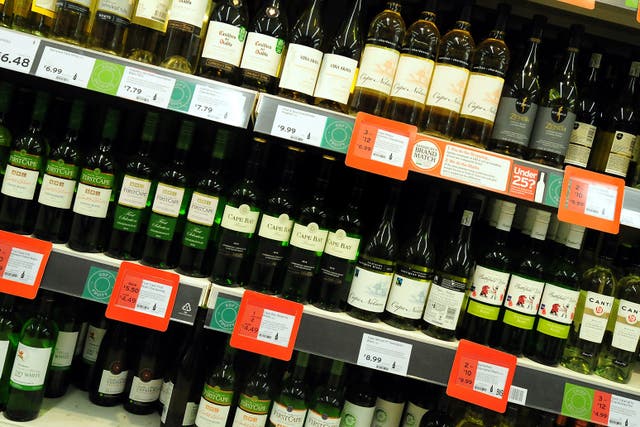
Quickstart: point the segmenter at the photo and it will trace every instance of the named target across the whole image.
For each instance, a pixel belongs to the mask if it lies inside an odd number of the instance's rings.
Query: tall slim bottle
[[[340,427],[370,427],[373,420],[376,405],[376,397],[372,383],[373,373],[372,369],[358,367],[348,372],[353,373],[349,378],[346,389],[345,400],[341,416]]]
[[[10,386],[10,378],[22,327],[22,321],[16,314],[14,309],[15,297],[5,293],[2,297],[2,302],[0,306],[0,365],[2,368],[0,375],[0,407],[3,411],[7,403]]]
[[[213,368],[205,383],[195,420],[195,426],[200,427],[216,427],[225,426],[229,418],[237,385],[237,380],[236,371],[233,363],[236,352],[234,348],[226,344],[222,358]]]
[[[400,425],[406,401],[405,390],[405,378],[400,376],[383,373],[377,377],[377,395],[374,416],[370,427],[392,427]]]
[[[308,403],[311,399],[309,394],[308,385],[305,380],[305,376],[309,360],[309,353],[298,352],[293,370],[285,379],[283,379],[281,390],[276,398],[274,399],[269,418],[269,427],[303,427],[307,413]]]
[[[88,39],[88,45],[90,48],[121,56],[124,50],[124,45],[127,35],[128,28],[132,17],[135,0],[96,0],[94,15],[90,33]]]
[[[167,29],[171,0],[138,0],[133,12],[125,44],[124,55],[126,58],[149,64],[157,64],[159,60],[157,54],[158,48]]]
[[[381,116],[391,91],[394,77],[400,56],[400,52],[406,29],[401,14],[401,4],[396,2],[387,2],[384,10],[375,16],[369,27],[365,45],[360,62],[360,67],[351,99],[349,105],[349,112],[354,113],[360,111]]]
[[[6,166],[10,155],[11,146],[13,134],[12,133],[7,126],[7,115],[12,104],[14,87],[5,81],[0,84],[0,178],[4,178]]]
[[[85,44],[87,31],[91,15],[92,0],[61,0],[56,2],[56,13],[51,32],[51,37],[69,43],[79,45]]]
[[[12,21],[11,28],[21,31],[28,32],[41,37],[48,37],[55,18],[56,2],[52,0],[14,0],[12,10]]]
[[[130,361],[129,353],[130,335],[129,325],[121,322],[112,322],[109,327],[103,341],[99,351],[89,389],[89,398],[92,403],[101,406],[114,406],[122,403],[125,397],[125,391]]]
[[[270,377],[271,359],[265,356],[259,356],[259,360],[252,372],[247,382],[239,391],[239,396],[232,425],[232,427],[265,427],[267,422],[269,412],[272,402],[274,385]]]
[[[78,366],[74,367],[73,373],[74,375],[74,385],[84,391],[88,391],[93,374],[96,368],[95,365],[102,342],[107,331],[108,321],[103,313],[95,313],[88,325],[86,336],[79,361]]]
[[[161,333],[157,331],[150,331],[144,330],[145,337],[138,340],[139,344],[135,353],[136,359],[131,363],[125,389],[123,406],[126,411],[135,414],[143,415],[155,412],[157,408],[156,404],[158,400],[162,388],[165,365],[165,356],[163,353],[163,348],[166,344]]]
[[[80,317],[72,299],[67,296],[67,299],[59,302],[55,308],[53,317],[59,329],[51,361],[50,371],[45,384],[45,397],[52,398],[61,397],[66,393],[71,381],[71,370],[75,351],[80,331]]]
[[[470,33],[470,22],[473,0],[467,0],[453,29],[444,35],[441,40],[437,59],[425,105],[424,119],[419,127],[427,133],[446,138],[451,138],[456,127],[465,92],[469,78],[472,53],[475,47],[474,41]]]
[[[344,388],[342,383],[342,379],[345,368],[344,361],[333,360],[331,366],[328,379],[314,390],[311,396],[309,407],[304,425],[306,427],[326,426],[327,427],[338,427],[340,424],[342,408],[344,404]]]

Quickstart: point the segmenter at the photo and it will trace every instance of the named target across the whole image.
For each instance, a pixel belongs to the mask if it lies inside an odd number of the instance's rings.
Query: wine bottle
[[[297,216],[297,210],[294,206],[293,184],[295,179],[296,163],[304,150],[288,145],[286,158],[279,186],[266,201],[265,209],[261,216],[256,247],[256,252],[247,288],[263,293],[276,294],[278,285],[277,280],[281,277],[286,249],[288,248],[294,221]]]
[[[72,249],[82,252],[101,252],[104,246],[108,220],[107,219],[113,204],[114,197],[113,193],[114,185],[115,159],[112,150],[112,143],[116,136],[120,115],[117,110],[109,109],[106,116],[102,133],[102,137],[98,144],[84,160],[73,206],[73,217],[68,245]]]
[[[428,90],[435,65],[435,58],[439,49],[440,34],[435,22],[436,16],[435,12],[436,0],[428,0],[421,14],[420,18],[407,29],[403,42],[396,72],[386,108],[385,116],[393,120],[402,121],[409,124],[417,125],[423,113]]]
[[[545,252],[546,248],[545,241],[551,213],[536,209],[530,208],[534,219],[529,240],[525,245],[528,249],[512,272],[500,317],[500,327],[496,331],[494,346],[502,350],[518,356],[523,353],[525,344],[530,333],[533,328],[545,284],[547,264]]]
[[[70,229],[72,212],[71,205],[76,187],[76,181],[78,177],[80,158],[80,150],[78,142],[78,135],[82,122],[84,110],[84,101],[74,101],[71,109],[69,122],[66,135],[62,142],[51,151],[46,162],[45,171],[39,193],[37,213],[34,229],[35,237],[57,243],[63,243],[67,241]]]
[[[489,146],[491,150],[514,157],[522,158],[529,143],[541,95],[539,75],[538,49],[547,19],[544,15],[534,15],[524,62],[512,71],[503,90],[499,104]]]
[[[397,238],[394,223],[400,191],[400,186],[394,185],[391,189],[382,217],[375,230],[362,249],[356,267],[347,299],[347,313],[352,316],[367,321],[373,321],[377,319],[379,314],[383,312],[392,281],[398,249]]]
[[[235,369],[233,362],[236,350],[227,343],[222,358],[213,368],[205,383],[195,420],[195,426],[200,427],[216,427],[225,426],[229,417],[237,383],[237,379]]]
[[[393,81],[400,55],[400,51],[405,34],[405,24],[400,14],[401,10],[401,4],[396,2],[387,2],[384,10],[374,17],[370,25],[360,63],[360,67],[349,105],[349,112],[354,113],[360,111],[381,116],[391,91]]]
[[[486,148],[493,126],[510,58],[510,52],[504,41],[506,28],[511,6],[502,2],[498,6],[498,16],[494,29],[490,32],[489,37],[481,42],[474,51],[471,63],[471,72],[463,100],[456,132],[455,140],[470,145],[481,148]]]
[[[245,171],[244,177],[231,191],[228,196],[220,225],[220,233],[211,278],[216,283],[225,286],[236,286],[243,285],[246,280],[247,264],[251,256],[252,242],[260,214],[262,199],[257,183],[259,176],[261,162],[265,148],[266,140],[254,137],[251,153]]]
[[[48,37],[55,18],[56,6],[56,2],[52,0],[13,0],[12,11],[12,21],[11,28],[25,32],[29,32],[40,37]]]
[[[168,21],[166,33],[161,44],[159,52],[160,66],[190,74],[196,72],[196,64],[199,57],[202,35],[211,6],[211,0],[192,0],[187,2],[183,1],[173,1],[168,13]]]
[[[222,207],[225,206],[225,201],[222,197],[223,187],[221,170],[226,148],[231,135],[228,130],[220,128],[217,132],[209,168],[197,181],[195,187],[187,213],[178,267],[180,273],[196,277],[207,277],[211,272],[212,248],[217,236],[222,217]]]
[[[118,199],[115,209],[113,223],[106,254],[114,258],[126,260],[132,260],[139,259],[142,255],[144,240],[141,230],[147,225],[150,208],[155,189],[152,180],[155,174],[155,165],[150,155],[156,134],[159,115],[154,112],[148,112],[145,119],[141,141],[138,147],[137,153],[127,160],[123,166],[123,175],[117,187],[119,191]]]
[[[362,7],[362,0],[354,0],[353,7],[339,29],[337,33],[332,39],[329,47],[322,60],[314,93],[314,104],[347,114],[349,97],[355,80],[362,48],[362,42],[360,22],[360,18]]]
[[[124,394],[125,397],[123,406],[126,411],[135,414],[143,415],[150,414],[156,411],[156,403],[159,397],[163,382],[165,362],[162,352],[165,343],[162,334],[156,331],[148,331],[144,330],[145,337],[139,340],[139,345],[135,354],[137,357],[137,361],[131,364],[131,368],[128,376]]]
[[[430,384],[419,381],[413,381],[410,386],[407,402],[400,426],[403,427],[418,427],[422,421],[422,419],[429,411],[433,410],[435,406],[434,397],[434,390]]]
[[[199,75],[208,78],[235,84],[239,83],[239,68],[247,36],[247,29],[249,22],[249,17],[245,0],[226,0],[217,4],[212,11],[207,33],[204,43],[199,67]]]
[[[432,193],[428,199],[415,235],[402,250],[398,259],[383,317],[385,322],[395,327],[408,330],[416,330],[423,313],[427,297],[434,275],[436,252],[431,230],[435,208],[437,201],[437,196]]]
[[[466,201],[458,229],[451,237],[441,260],[436,270],[427,300],[423,319],[424,321],[422,331],[435,338],[446,340],[453,340],[455,331],[458,326],[466,301],[466,294],[473,276],[475,261],[472,249],[472,231],[474,219],[480,211],[480,200],[471,197]]]
[[[193,121],[182,121],[172,162],[164,168],[159,171],[156,188],[151,210],[141,262],[145,265],[165,269],[174,268],[178,261],[173,249],[176,234],[180,235],[184,226],[183,221],[190,198],[190,191],[187,187],[188,181],[186,163],[187,156],[192,143],[194,127]]]
[[[312,394],[304,426],[307,427],[315,427],[319,426],[328,427],[339,427],[341,419],[341,414],[344,401],[344,394],[342,382],[342,377],[345,369],[344,362],[333,359],[328,378],[325,383],[319,385]]]
[[[291,374],[283,379],[281,389],[278,395],[274,400],[269,419],[269,427],[303,427],[307,413],[307,401],[309,401],[308,385],[304,382],[309,359],[309,353],[298,352],[293,370]]]
[[[52,309],[55,302],[52,293],[40,290],[38,298],[37,311],[33,317],[26,321],[21,332],[13,365],[10,376],[9,391],[6,407],[3,415],[10,420],[17,421],[29,421],[37,417],[43,402],[45,382],[58,333],[58,328],[56,324],[51,318]]]
[[[247,382],[239,391],[239,397],[232,425],[232,427],[265,427],[272,401],[272,397],[274,385],[270,377],[271,359],[265,356],[259,356],[259,360],[252,372]]]
[[[336,158],[328,155],[323,155],[320,171],[317,175],[315,188],[310,200],[303,204],[298,218],[293,226],[290,242],[290,250],[285,265],[282,281],[281,296],[286,299],[302,303],[307,303],[312,283],[320,267],[320,262],[326,246],[328,234],[328,215],[326,203],[330,182]]]
[[[563,162],[574,123],[577,92],[575,64],[584,27],[580,25],[571,25],[571,35],[564,59],[556,75],[543,91],[530,141],[528,157],[532,161],[560,168]]]
[[[472,53],[475,47],[474,41],[470,33],[470,20],[472,8],[472,0],[466,0],[460,15],[453,29],[444,35],[441,40],[437,59],[426,101],[426,106],[423,119],[420,128],[430,134],[446,138],[451,138],[456,126],[470,73],[469,71]]]
[[[51,33],[52,38],[72,44],[81,45],[85,43],[88,26],[91,16],[93,0],[61,0],[56,2],[56,15],[52,26]]]
[[[127,324],[119,322],[112,322],[109,326],[99,351],[89,390],[89,398],[92,403],[101,406],[113,406],[121,404],[125,397],[126,382],[129,368],[129,352],[130,330]]]
[[[325,33],[322,18],[322,8],[325,0],[312,0],[308,7],[302,13],[292,28],[280,78],[278,95],[286,97],[301,102],[311,102],[323,56],[323,46]]]
[[[11,104],[13,95],[13,86],[3,81],[0,85],[0,178],[4,178],[6,167],[10,154],[12,139],[12,133],[8,127],[7,118]]]
[[[353,373],[351,379],[346,389],[345,402],[343,407],[341,416],[340,427],[370,427],[372,423],[376,406],[376,397],[373,391],[372,384],[373,370],[361,367],[357,367],[354,371],[351,370],[348,372]]]
[[[76,346],[80,331],[80,320],[73,300],[67,298],[61,305],[59,301],[54,309],[54,319],[59,329],[51,361],[50,370],[46,380],[44,396],[48,398],[55,398],[63,396],[67,392],[71,379],[71,370]]]
[[[124,44],[127,37],[127,32],[132,16],[135,0],[96,0],[94,15],[91,26],[91,30],[88,39],[88,46],[93,49],[98,50],[117,55],[122,55],[124,48]]]
[[[275,91],[287,42],[289,29],[286,13],[282,8],[280,0],[265,0],[264,4],[258,11],[251,24],[240,64],[241,84],[246,87],[263,92],[273,93]]]
[[[1,299],[0,310],[0,365],[2,368],[0,375],[0,407],[3,411],[7,403],[10,386],[10,378],[22,327],[22,321],[16,314],[14,309],[15,297],[8,294],[4,294]]]
[[[132,16],[125,44],[124,55],[127,58],[149,64],[157,64],[158,60],[157,52],[162,38],[167,30],[171,0],[137,0]]]
[[[513,258],[508,246],[509,234],[515,211],[516,204],[500,200],[498,220],[488,248],[480,256],[474,274],[466,307],[458,333],[458,338],[470,340],[483,345],[488,345],[494,329],[498,323],[501,307],[508,287]]]
[[[375,411],[371,427],[392,427],[399,426],[402,419],[402,415],[404,410],[406,399],[404,391],[405,387],[403,377],[382,373],[378,378],[377,390],[378,390],[375,406]]]
[[[8,28],[11,26],[11,10],[13,5],[11,4],[11,0],[9,0],[9,4],[5,4],[4,0],[2,0],[2,4],[0,4],[0,26]]]
[[[103,314],[95,313],[88,324],[85,341],[83,346],[79,363],[73,370],[74,380],[73,382],[75,386],[84,391],[88,391],[93,374],[96,368],[95,365],[102,342],[107,331],[108,321]]]
[[[436,407],[423,416],[421,421],[418,427],[453,427],[455,424],[452,419],[452,415],[453,415],[449,409],[450,404],[449,401],[449,397],[443,394],[438,401]]]
[[[593,53],[590,58],[588,76],[586,80],[580,87],[576,111],[576,120],[569,140],[569,144],[563,164],[585,168],[586,169],[596,134],[597,128],[602,119],[601,105],[600,105],[598,73],[600,68],[602,55],[599,53]]]

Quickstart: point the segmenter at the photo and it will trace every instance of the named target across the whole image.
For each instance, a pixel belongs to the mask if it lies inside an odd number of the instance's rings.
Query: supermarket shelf
[[[169,110],[236,127],[247,128],[256,101],[257,93],[250,90],[170,70],[125,59],[111,55],[25,34],[4,28],[0,28],[0,68],[19,72],[121,98]]]

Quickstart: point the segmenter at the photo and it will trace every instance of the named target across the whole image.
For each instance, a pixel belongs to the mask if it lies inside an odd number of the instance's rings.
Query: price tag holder
[[[123,262],[120,267],[112,293],[106,311],[106,317],[135,325],[160,331],[166,331],[171,315],[177,294],[180,278],[178,274],[128,262]]]
[[[618,234],[620,223],[620,217],[624,193],[624,180],[573,167],[567,166],[565,171],[558,210],[558,218],[563,221],[614,234]]]
[[[304,144],[320,147],[322,143],[327,117],[314,113],[300,109],[284,105],[278,105],[271,130],[271,135]]]
[[[38,291],[52,248],[52,243],[0,230],[0,292],[34,300]]]
[[[242,298],[234,328],[231,336],[230,345],[237,348],[287,361],[291,359],[303,310],[302,304],[250,291],[245,291]]]
[[[458,347],[454,360],[446,391],[447,395],[502,413],[506,411],[511,385],[515,371],[517,360],[515,356],[465,340],[461,340]]]
[[[0,29],[0,68],[3,68],[27,74],[30,73],[32,67],[35,60],[37,51],[40,44],[40,39],[24,34],[6,29]]]
[[[65,50],[56,48],[50,46],[46,46],[41,57],[38,67],[36,71],[36,76],[52,80],[61,82],[82,88],[86,88],[90,79],[96,60],[93,58]]]
[[[582,8],[591,10],[595,9],[595,0],[559,0],[560,2],[565,3]]]
[[[176,81],[175,79],[132,67],[127,66],[124,72],[117,92],[117,96],[123,98],[143,103],[165,109],[169,104]]]
[[[363,333],[361,344],[357,361],[357,365],[405,376],[407,375],[412,349],[412,344],[406,343],[369,334]]]
[[[246,99],[241,93],[224,88],[206,86],[198,84],[196,85],[188,113],[193,116],[200,117],[205,119],[240,127],[244,124],[243,115]]]
[[[345,162],[348,166],[399,180],[406,180],[408,175],[408,150],[416,138],[417,127],[361,112],[357,114]]]

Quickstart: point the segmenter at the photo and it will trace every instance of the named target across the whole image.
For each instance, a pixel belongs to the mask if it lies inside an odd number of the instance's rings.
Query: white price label
[[[640,427],[640,401],[635,400],[619,396],[613,395],[611,397],[608,426],[623,427]]]
[[[72,52],[48,46],[45,47],[36,72],[36,76],[52,80],[61,82],[82,88],[86,88],[90,79],[96,59]]]
[[[617,187],[591,183],[588,187],[585,205],[585,214],[599,218],[611,221],[614,219],[617,195]]]
[[[174,78],[167,77],[157,74],[127,66],[125,70],[116,96],[123,98],[144,103],[161,108],[167,108],[176,82]]]
[[[258,340],[278,345],[284,347],[288,347],[294,324],[295,316],[266,309],[265,308],[261,321],[257,336]]]
[[[37,275],[39,269],[43,259],[43,255],[42,254],[13,247],[11,250],[2,278],[27,285],[32,286],[34,285]]]
[[[379,370],[400,375],[407,375],[408,368],[412,349],[412,344],[405,343],[365,333],[364,332],[357,361],[357,365]]]
[[[405,159],[409,141],[409,137],[392,133],[381,129],[379,129],[377,133],[372,152],[371,159],[397,167],[402,167]]]
[[[198,84],[195,88],[190,107],[188,113],[194,116],[231,125],[240,127],[244,126],[245,121],[244,109],[246,100],[242,93],[222,87],[215,87],[205,86]]]
[[[276,112],[271,131],[272,135],[285,139],[316,146],[320,146],[322,141],[327,117],[313,113],[281,105],[279,105]]]
[[[502,398],[509,371],[508,368],[491,364],[486,362],[478,361],[475,380],[474,379],[473,390],[498,398]]]
[[[519,387],[517,386],[511,385],[508,396],[508,402],[524,405],[526,404],[526,400],[528,392],[526,388]]]
[[[139,312],[163,318],[166,314],[172,290],[171,286],[158,283],[143,279],[138,298],[137,298],[134,311]]]
[[[620,225],[625,225],[636,228],[640,228],[640,213],[632,210],[623,208],[621,211],[620,220]]]
[[[0,68],[4,68],[10,70],[28,74],[32,68],[40,42],[38,38],[5,29],[0,28]]]

